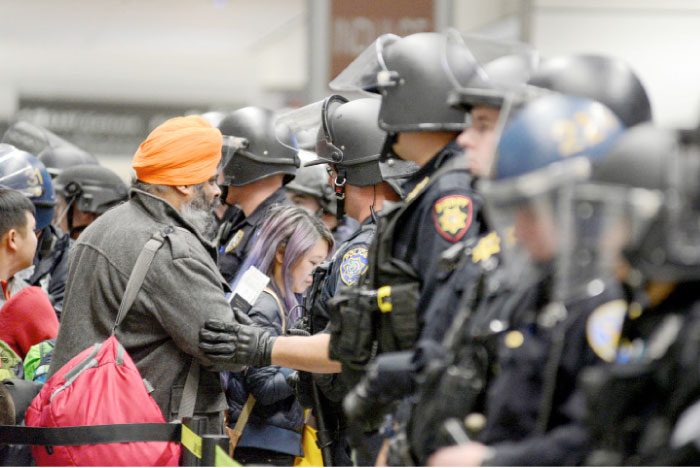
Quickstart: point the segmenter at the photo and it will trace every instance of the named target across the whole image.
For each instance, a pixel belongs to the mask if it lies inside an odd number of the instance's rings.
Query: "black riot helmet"
[[[224,137],[224,145],[222,153],[222,166],[224,178],[223,186],[240,187],[273,175],[284,174],[283,183],[288,183],[294,178],[296,170],[300,165],[300,160],[298,156],[296,146],[288,129],[276,128],[274,114],[271,110],[253,106],[240,109],[226,116],[220,123],[218,127]],[[280,132],[279,136],[276,131]]]
[[[287,191],[309,196],[315,198],[318,202],[323,212],[331,214],[335,216],[337,213],[333,188],[328,183],[328,175],[325,169],[319,165],[304,165],[297,170],[295,178],[290,182],[286,186]]]
[[[24,121],[20,121],[13,124],[4,134],[2,142],[7,143],[37,156],[44,165],[52,177],[57,176],[64,169],[77,165],[85,164],[100,165],[94,156],[46,129],[37,125]]]
[[[382,94],[382,100],[379,116],[379,126],[391,135],[401,132],[460,131],[467,127],[463,113],[447,104],[448,95],[454,86],[443,65],[446,56],[454,66],[453,72],[460,76],[472,76],[474,63],[452,57],[464,54],[464,46],[454,41],[448,41],[445,34],[427,32],[414,34],[402,38],[389,34],[381,36],[329,84],[331,89],[341,91],[367,91]]]
[[[56,193],[65,199],[66,204],[64,213],[59,213],[59,219],[66,215],[71,236],[78,227],[73,227],[73,208],[75,207],[84,212],[102,214],[111,208],[127,200],[128,196],[128,187],[114,171],[105,167],[87,164],[74,166],[66,169],[54,180],[54,186]]]
[[[379,161],[385,134],[377,125],[377,117],[380,111],[381,101],[376,98],[363,98],[351,101],[340,95],[332,95],[325,99],[280,116],[277,123],[283,127],[291,129],[300,147],[315,149],[318,159],[305,164],[306,167],[321,164],[331,164],[337,174],[334,185],[337,200],[342,203],[345,183],[360,187],[372,186],[386,181],[402,197],[401,181],[418,169],[414,163],[400,160],[390,159],[385,162]],[[336,216],[342,217],[343,211],[340,202]]]
[[[594,168],[594,177],[612,184],[641,186],[654,191],[658,198],[636,195],[637,212],[644,215],[636,217],[642,221],[632,222],[628,230],[633,234],[624,253],[638,282],[651,280],[676,282],[696,280],[700,274],[700,186],[697,182],[700,178],[700,147],[698,139],[691,135],[700,135],[700,131],[689,132],[658,128],[649,123],[643,123],[627,131],[612,149],[608,158]]]
[[[600,102],[612,110],[626,127],[631,127],[640,123],[652,120],[652,113],[650,101],[644,87],[635,72],[623,61],[610,57],[598,55],[569,55],[546,59],[529,81],[531,85],[565,94],[586,97]]]
[[[527,82],[539,65],[539,53],[532,47],[523,43],[493,39],[471,34],[461,34],[454,30],[449,30],[447,35],[446,50],[463,48],[464,54],[445,54],[443,65],[454,86],[448,97],[448,104],[469,113],[474,105],[483,105],[496,108],[501,108],[506,97],[515,94],[522,94],[525,90]],[[473,72],[469,74],[463,71],[465,67],[460,62],[473,62]],[[452,42],[456,42],[454,46],[447,45]]]

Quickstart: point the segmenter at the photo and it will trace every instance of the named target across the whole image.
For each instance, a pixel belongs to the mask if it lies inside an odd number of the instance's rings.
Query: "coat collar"
[[[158,222],[180,228],[188,231],[194,234],[212,256],[216,259],[216,248],[213,243],[204,237],[196,228],[183,218],[179,211],[174,206],[164,199],[144,191],[133,188],[130,191],[130,201],[141,208],[151,217]]]

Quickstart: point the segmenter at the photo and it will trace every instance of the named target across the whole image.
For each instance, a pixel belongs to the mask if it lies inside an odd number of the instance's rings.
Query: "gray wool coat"
[[[223,431],[221,411],[227,408],[218,373],[208,371],[204,368],[209,362],[198,348],[198,332],[208,318],[234,321],[231,309],[224,296],[228,287],[217,268],[215,247],[201,236],[167,201],[142,191],[132,189],[130,201],[103,214],[83,232],[74,247],[70,264],[61,324],[49,372],[50,376],[82,350],[109,337],[131,271],[142,248],[154,233],[170,225],[176,228],[156,254],[133,306],[116,332],[117,337],[134,361],[141,374],[155,389],[152,394],[168,422],[176,418],[183,387],[193,357],[202,364],[195,414],[209,417],[208,431]]]

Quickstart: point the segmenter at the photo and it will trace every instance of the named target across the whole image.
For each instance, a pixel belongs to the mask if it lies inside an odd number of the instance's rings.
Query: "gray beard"
[[[216,225],[214,213],[218,198],[210,205],[207,203],[203,191],[189,202],[183,205],[181,209],[181,216],[199,232],[204,237],[208,240],[212,241],[216,233]]]

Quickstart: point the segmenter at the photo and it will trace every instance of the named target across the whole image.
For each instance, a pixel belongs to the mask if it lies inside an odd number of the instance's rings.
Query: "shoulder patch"
[[[356,247],[347,251],[343,256],[340,268],[340,276],[343,283],[349,286],[354,285],[358,280],[368,269],[368,249],[364,247]]]
[[[492,232],[478,240],[477,245],[472,250],[472,262],[476,263],[487,260],[496,254],[500,253],[500,238],[496,232]]]
[[[242,240],[244,236],[244,231],[240,228],[233,236],[226,246],[225,251],[225,253],[230,253],[239,245]]]
[[[607,362],[612,362],[615,360],[623,324],[627,311],[628,306],[626,301],[622,300],[615,300],[602,305],[595,309],[590,315],[587,320],[586,329],[586,336],[590,346],[597,356]]]
[[[439,234],[447,240],[451,242],[457,242],[462,238],[469,228],[472,222],[473,208],[473,204],[471,198],[463,195],[452,195],[441,198],[434,203],[432,215],[435,227]]]

